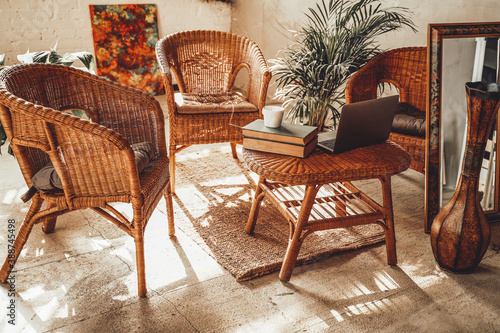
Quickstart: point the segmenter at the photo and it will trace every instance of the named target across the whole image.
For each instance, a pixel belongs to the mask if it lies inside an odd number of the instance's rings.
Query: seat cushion
[[[135,157],[138,171],[139,174],[144,170],[151,159],[153,150],[152,144],[149,142],[140,142],[142,143],[131,144],[132,148],[134,152]]]
[[[238,93],[233,92],[226,95],[212,95],[202,94],[177,93],[174,95],[177,108],[177,112],[180,114],[203,114],[220,113],[243,112],[254,112],[258,111],[258,107],[250,103],[245,97]]]
[[[54,167],[51,161],[32,177],[32,183],[34,187],[38,190],[42,192],[48,192],[56,190],[59,190],[63,188],[61,180]],[[152,157],[153,147],[151,143],[147,142],[143,142],[139,143],[133,144],[131,146],[134,152],[135,157],[138,171],[139,174],[145,169]]]
[[[52,162],[50,162],[41,169],[33,176],[31,180],[35,188],[40,191],[43,192],[61,189],[63,188],[61,180],[59,176],[56,172]]]
[[[426,113],[414,107],[408,103],[399,103],[394,118],[392,126],[392,131],[401,134],[420,137],[425,138],[426,125],[425,124]]]

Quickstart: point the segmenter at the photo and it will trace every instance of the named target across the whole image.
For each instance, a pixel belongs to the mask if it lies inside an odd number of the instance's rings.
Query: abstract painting
[[[125,85],[146,91],[154,95],[164,94],[161,75],[155,54],[155,46],[158,39],[157,8],[155,4],[134,4],[132,5],[90,5],[90,12],[97,68],[97,74]]]

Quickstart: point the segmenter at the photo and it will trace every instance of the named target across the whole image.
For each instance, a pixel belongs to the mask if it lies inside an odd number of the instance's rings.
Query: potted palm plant
[[[340,115],[339,111],[344,103],[344,85],[350,76],[376,55],[382,52],[376,38],[380,35],[406,27],[416,31],[413,23],[409,18],[409,9],[402,7],[383,8],[380,0],[322,0],[313,8],[309,8],[309,12],[305,14],[307,19],[304,25],[295,35],[295,42],[279,53],[283,56],[271,61],[272,69],[277,85],[276,97],[289,109],[287,116],[293,122],[316,126],[322,131],[326,121],[331,120],[335,127]]]

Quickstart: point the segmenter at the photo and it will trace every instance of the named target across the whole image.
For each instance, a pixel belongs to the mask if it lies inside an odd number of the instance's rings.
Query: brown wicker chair
[[[214,31],[188,31],[172,34],[161,39],[156,46],[157,59],[162,70],[167,102],[169,119],[169,145],[170,171],[173,193],[175,185],[175,154],[193,144],[205,144],[227,142],[231,143],[233,157],[237,158],[235,144],[242,143],[241,127],[262,116],[262,109],[264,105],[271,73],[259,48],[255,43],[244,37],[229,33]],[[242,68],[247,68],[249,76],[246,98],[232,91],[236,76]],[[172,72],[174,75],[180,92],[175,94],[172,82]]]
[[[158,102],[148,94],[98,77],[77,69],[63,66],[43,64],[16,65],[3,71],[0,76],[0,118],[31,194],[32,203],[16,237],[14,245],[0,272],[0,281],[6,281],[34,225],[43,222],[43,230],[48,233],[53,231],[57,216],[76,210],[89,208],[106,218],[133,237],[135,242],[139,297],[146,296],[143,235],[147,222],[161,198],[166,197],[169,235],[174,235],[173,210],[168,171],[169,163],[166,146],[163,114]],[[62,189],[42,192],[33,187],[32,177],[51,160],[62,183]],[[131,144],[149,142],[152,146],[151,158],[144,171],[139,174]],[[111,206],[113,202],[131,203],[133,217],[131,221]],[[60,112],[67,109],[82,109],[90,115],[92,122]],[[44,200],[48,204],[41,210]],[[24,200],[29,200],[29,194]]]
[[[375,57],[357,72],[351,76],[346,85],[346,104],[376,98],[378,85],[384,82],[392,83],[398,88],[400,96],[400,102],[406,102],[417,109],[425,112],[426,108],[426,90],[427,82],[426,47],[406,47],[387,51]],[[396,133],[393,131],[390,136],[390,140],[394,141],[408,151],[412,158],[412,162],[410,168],[418,171],[424,174],[425,160],[425,137],[420,137]]]

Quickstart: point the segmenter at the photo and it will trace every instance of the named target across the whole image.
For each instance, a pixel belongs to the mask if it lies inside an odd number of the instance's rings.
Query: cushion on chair
[[[258,107],[252,104],[240,94],[232,92],[227,95],[217,95],[181,93],[175,93],[174,97],[177,107],[177,112],[180,114],[204,114],[234,112],[254,112],[258,111]]]
[[[426,113],[416,108],[408,103],[399,103],[394,118],[392,126],[392,131],[401,134],[420,137],[425,138],[426,125],[425,124]]]
[[[153,145],[149,142],[140,142],[142,143],[131,144],[132,148],[134,152],[135,157],[138,171],[139,174],[144,170],[151,159],[153,150]]]
[[[38,190],[42,192],[47,192],[55,190],[59,190],[63,188],[61,180],[54,167],[51,161],[33,176],[31,180],[34,187]],[[136,162],[138,171],[139,174],[145,169],[152,157],[153,147],[151,143],[147,142],[143,142],[139,143],[133,144],[131,146],[134,152]]]
[[[33,176],[31,180],[35,188],[42,192],[45,192],[58,189],[62,189],[62,184],[61,180],[59,176],[56,172],[52,162],[50,162],[41,169]]]

